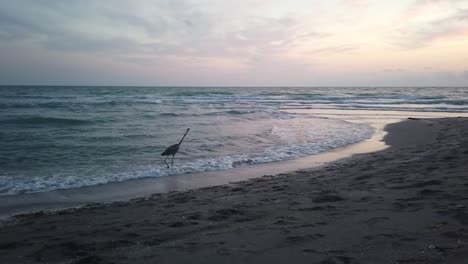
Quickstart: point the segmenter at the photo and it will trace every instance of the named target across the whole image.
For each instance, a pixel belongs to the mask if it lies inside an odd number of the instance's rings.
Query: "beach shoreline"
[[[466,243],[468,239],[468,215],[466,211],[468,192],[468,180],[466,176],[468,155],[468,118],[443,118],[439,119],[413,119],[389,125],[384,140],[391,148],[368,154],[358,154],[323,167],[264,177],[241,182],[180,192],[161,193],[129,201],[97,205],[48,213],[41,212],[16,216],[0,228],[0,262],[5,263],[151,263],[155,260],[159,263],[257,263],[261,262],[282,263],[289,261],[296,263],[459,263],[468,258]]]
[[[120,201],[126,201],[147,196],[156,193],[164,193],[176,191],[184,191],[213,186],[217,186],[261,177],[265,175],[274,175],[293,172],[299,170],[322,167],[357,154],[369,153],[379,151],[389,147],[382,141],[385,134],[384,126],[403,120],[408,116],[417,115],[417,113],[407,112],[401,112],[399,116],[378,121],[374,120],[363,123],[375,129],[372,137],[362,141],[316,154],[294,159],[243,166],[225,170],[216,170],[161,177],[149,177],[82,187],[39,192],[0,196],[0,221],[18,214],[34,213],[40,211],[46,212],[86,206],[87,204],[104,203],[110,203]],[[364,119],[366,113],[373,115],[382,113],[374,111],[367,112],[359,111],[359,116],[333,117],[335,119],[358,124]],[[309,116],[321,115],[323,113],[307,112],[303,113]],[[331,113],[340,114],[340,111],[336,110]],[[430,113],[431,117],[438,113]],[[350,110],[345,112],[349,114]]]
[[[150,195],[156,193],[165,193],[175,191],[184,191],[248,180],[266,175],[272,175],[325,166],[333,162],[348,158],[357,154],[369,153],[382,150],[388,147],[382,139],[386,134],[385,127],[390,124],[402,121],[410,117],[421,118],[436,118],[464,116],[468,117],[465,113],[428,112],[382,111],[346,110],[289,108],[281,110],[291,114],[299,114],[311,117],[340,120],[347,122],[366,125],[374,128],[374,135],[370,138],[363,141],[332,149],[324,152],[295,159],[243,166],[225,170],[216,170],[161,177],[148,177],[81,187],[60,189],[49,191],[0,196],[0,221],[17,214],[33,213],[40,211],[53,211],[80,207],[97,203],[109,203],[119,201],[125,201]]]

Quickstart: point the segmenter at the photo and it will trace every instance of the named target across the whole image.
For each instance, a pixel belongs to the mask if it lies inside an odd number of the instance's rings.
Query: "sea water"
[[[440,88],[422,87],[418,88],[332,87],[291,88],[285,87],[271,88],[237,87],[91,87],[1,86],[0,91],[0,195],[7,195],[64,189],[153,177],[169,177],[173,175],[220,170],[271,162],[295,159],[331,150],[370,138],[374,129],[365,124],[352,123],[337,119],[303,114],[295,114],[284,110],[301,108],[312,109],[352,109],[390,111],[468,112],[468,88]],[[169,146],[179,142],[187,128],[191,128],[174,159],[174,167],[167,168],[160,154]]]

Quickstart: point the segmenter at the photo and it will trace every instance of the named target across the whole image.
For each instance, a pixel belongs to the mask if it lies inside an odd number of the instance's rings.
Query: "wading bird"
[[[165,157],[164,161],[167,166],[168,169],[169,167],[169,166],[166,161],[169,156],[172,155],[172,159],[171,164],[173,166],[174,157],[175,155],[178,151],[181,144],[188,132],[189,132],[190,128],[187,128],[187,130],[182,138],[178,144],[175,144],[169,147],[162,153],[161,152],[161,156],[166,156],[166,159]]]

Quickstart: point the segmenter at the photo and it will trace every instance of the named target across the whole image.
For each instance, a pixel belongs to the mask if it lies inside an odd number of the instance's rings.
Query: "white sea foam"
[[[284,119],[279,118],[275,125],[270,130],[271,136],[278,137],[281,144],[273,145],[257,152],[181,161],[176,161],[176,166],[167,169],[163,164],[158,164],[136,167],[131,170],[120,173],[93,175],[55,175],[43,177],[0,176],[0,195],[8,195],[24,193],[40,192],[61,189],[73,188],[103,184],[111,182],[120,182],[135,179],[161,177],[200,172],[230,169],[241,166],[287,160],[312,155],[361,141],[371,137],[373,133],[373,129],[366,125],[354,124],[339,120],[314,118],[302,118]]]

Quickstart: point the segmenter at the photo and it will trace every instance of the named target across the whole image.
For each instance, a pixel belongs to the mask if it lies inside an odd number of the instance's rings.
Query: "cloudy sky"
[[[463,85],[468,86],[468,0],[322,0],[133,0],[89,0],[74,1],[52,0],[0,0],[0,84],[85,85],[131,85],[256,86],[348,86]]]

